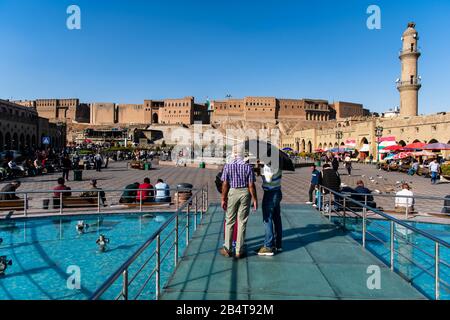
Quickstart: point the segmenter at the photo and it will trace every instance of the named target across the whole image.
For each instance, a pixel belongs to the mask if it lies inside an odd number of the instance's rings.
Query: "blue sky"
[[[423,81],[419,112],[425,114],[449,110],[450,94],[448,76],[450,72],[450,1],[319,0],[315,1],[291,0],[164,0],[159,1],[123,0],[0,0],[0,97],[6,99],[28,99],[58,97],[77,97],[86,102],[142,103],[144,99],[154,99],[194,95],[197,100],[222,99],[229,93],[234,97],[255,96],[271,96],[290,98],[318,98],[359,102],[374,111],[380,112],[399,105],[399,96],[394,84],[400,73],[398,54],[401,45],[401,35],[409,21],[415,21],[421,37],[420,46],[423,52],[419,68]],[[82,29],[70,31],[66,27],[66,9],[72,3],[81,7]],[[367,7],[374,3],[381,7],[382,30],[370,30],[366,27]]]

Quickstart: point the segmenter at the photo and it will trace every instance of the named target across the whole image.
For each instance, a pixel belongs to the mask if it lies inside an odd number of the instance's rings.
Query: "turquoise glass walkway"
[[[224,214],[219,206],[213,205],[205,217],[203,223],[198,229],[176,271],[163,291],[162,299],[203,300],[230,300],[343,299],[425,299],[417,290],[383,264],[370,253],[366,251],[356,242],[310,207],[301,205],[284,205],[282,209],[284,236],[283,252],[272,257],[258,257],[255,252],[263,243],[264,231],[261,212],[251,215],[247,230],[248,257],[238,261],[221,256],[218,251],[223,243],[223,224]],[[367,285],[367,268],[373,264],[381,268],[381,290],[368,290]]]

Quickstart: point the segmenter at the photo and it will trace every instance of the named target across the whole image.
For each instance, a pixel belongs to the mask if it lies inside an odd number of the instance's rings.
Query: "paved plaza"
[[[420,293],[371,254],[338,227],[319,215],[308,205],[286,205],[282,207],[284,228],[283,253],[270,257],[258,257],[255,252],[263,243],[264,233],[258,214],[250,214],[247,230],[248,257],[237,261],[220,255],[219,250],[223,242],[223,215],[220,206],[211,206],[208,214],[195,234],[169,283],[165,286],[162,299],[169,300],[250,300],[365,299],[425,299]],[[367,269],[368,265],[379,266],[383,284],[380,290],[369,290],[367,286]]]
[[[153,184],[160,177],[173,187],[180,183],[190,183],[199,188],[208,184],[210,193],[210,200],[216,202],[220,200],[220,196],[216,189],[214,182],[218,170],[183,167],[159,166],[157,162],[154,163],[154,169],[149,171],[143,171],[128,168],[127,162],[112,162],[108,168],[98,172],[93,170],[83,171],[83,182],[74,182],[72,171],[67,185],[76,190],[89,188],[89,181],[97,178],[99,187],[106,189],[121,189],[132,182],[142,182],[145,177],[149,177]],[[343,183],[354,188],[357,180],[362,179],[370,190],[380,190],[384,195],[395,195],[395,191],[399,190],[399,183],[406,180],[411,186],[415,196],[428,196],[443,197],[450,194],[450,183],[442,182],[437,185],[431,185],[430,180],[419,176],[410,177],[403,173],[380,171],[371,165],[355,164],[352,176],[348,176],[344,169],[340,169],[341,176]],[[305,203],[308,199],[308,193],[310,177],[310,168],[300,168],[293,172],[285,172],[283,178],[283,203],[289,204],[296,203]],[[58,173],[21,179],[22,185],[18,191],[36,191],[51,190],[56,184],[56,179],[61,175]],[[443,204],[442,200],[423,200],[417,199],[416,205],[421,213],[430,212],[440,212]],[[387,198],[375,197],[377,204],[387,210],[393,210],[393,198]],[[260,201],[262,196],[261,179],[257,180]],[[7,183],[3,181],[0,185]]]

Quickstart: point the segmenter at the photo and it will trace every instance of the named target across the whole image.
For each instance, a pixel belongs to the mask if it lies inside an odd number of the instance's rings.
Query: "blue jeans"
[[[431,172],[431,180],[432,184],[436,184],[438,175],[438,172]]]
[[[272,191],[264,191],[263,201],[262,202],[263,220],[265,228],[265,237],[264,246],[268,248],[276,247],[277,248],[282,248],[282,230],[281,211],[280,204],[282,200],[282,194],[281,190],[276,190]]]

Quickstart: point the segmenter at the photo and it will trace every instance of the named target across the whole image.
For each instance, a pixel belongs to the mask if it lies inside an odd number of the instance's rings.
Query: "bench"
[[[0,211],[24,211],[24,201],[22,200],[4,200],[0,201]]]
[[[430,213],[428,212],[425,214],[430,215],[434,217],[441,218],[443,218],[450,219],[450,214],[446,213]]]
[[[94,198],[76,197],[70,196],[72,197],[63,197],[62,200],[62,207],[65,208],[78,208],[93,207],[97,207],[98,205],[98,198]],[[58,198],[54,198],[50,199],[44,199],[43,202],[43,207],[44,209],[48,209],[50,207],[50,202],[52,202],[52,206],[51,207],[54,209],[58,209],[60,206],[60,199]]]
[[[169,206],[174,204],[170,202],[144,202],[143,204],[142,202],[142,207],[152,207],[165,206]],[[140,207],[140,203],[126,203],[122,204],[125,205],[129,208],[138,208]]]

